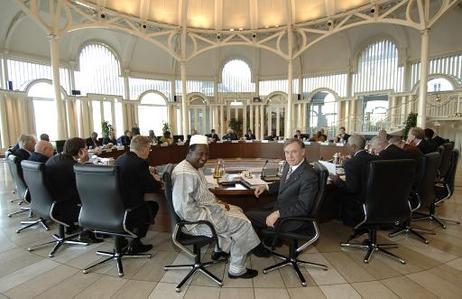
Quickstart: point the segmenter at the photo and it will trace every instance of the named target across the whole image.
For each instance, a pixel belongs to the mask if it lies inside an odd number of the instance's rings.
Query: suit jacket
[[[52,157],[46,162],[45,175],[46,180],[53,198],[57,201],[66,200],[70,200],[74,203],[80,203],[80,200],[76,185],[76,180],[73,166],[78,163],[71,155],[61,153]]]
[[[391,144],[383,150],[378,154],[378,157],[383,160],[408,159],[412,159],[411,155],[407,152],[397,146],[393,144]]]
[[[439,136],[435,136],[432,140],[433,141],[438,145],[436,146],[439,146],[445,143],[449,142],[449,140],[447,139],[445,139]]]
[[[269,190],[270,194],[278,193],[277,199],[275,204],[274,209],[279,211],[281,218],[295,216],[308,216],[312,209],[314,201],[318,191],[318,178],[312,167],[304,160],[301,165],[292,173],[286,182],[286,178],[289,168],[288,164],[285,165],[282,176],[280,181],[270,185]]]
[[[92,138],[88,138],[87,137],[86,142],[87,147],[91,147],[94,148],[102,145],[100,141],[98,139],[94,140]]]
[[[112,139],[109,137],[104,137],[103,140],[103,145],[105,145],[109,143],[112,143],[113,145],[117,145],[117,141],[116,139]]]
[[[255,140],[256,139],[255,134],[251,133],[253,134],[245,134],[246,141],[247,140]]]
[[[120,144],[125,146],[129,146],[131,141],[131,138],[126,135],[122,135],[119,139],[120,140]]]
[[[340,136],[337,136],[336,138],[336,142],[340,142],[344,141],[347,142],[349,137],[352,136],[346,133],[342,136],[344,137]]]
[[[33,152],[30,156],[28,160],[37,162],[46,163],[48,161],[49,157],[48,157],[36,152]]]
[[[423,154],[425,154],[437,151],[438,149],[438,145],[435,143],[437,142],[429,141],[422,139],[420,143],[417,146],[418,150],[419,148]]]
[[[335,181],[335,184],[340,191],[350,195],[354,195],[357,200],[363,203],[365,189],[367,178],[369,166],[370,162],[379,158],[370,154],[363,150],[358,152],[351,158],[345,161],[344,165],[345,175],[345,181],[341,180]]]
[[[211,135],[211,138],[215,141],[219,141],[220,140],[219,136],[215,133]]]
[[[28,160],[30,156],[30,154],[27,150],[20,148],[17,149],[17,150],[13,152],[13,155],[17,156],[19,160],[19,162],[23,160]]]
[[[147,161],[140,158],[133,152],[129,152],[122,155],[116,160],[115,165],[119,167],[120,181],[120,185],[123,199],[126,208],[130,208],[144,203],[144,193],[152,193],[160,189],[160,183],[155,180],[149,171],[149,165]]]
[[[222,137],[223,140],[238,140],[238,139],[237,135],[233,133],[234,134],[227,134]]]

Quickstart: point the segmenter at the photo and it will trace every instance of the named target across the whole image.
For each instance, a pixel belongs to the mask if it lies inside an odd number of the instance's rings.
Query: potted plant
[[[417,122],[417,113],[410,112],[408,116],[406,121],[404,130],[403,135],[404,135],[404,139],[407,139],[408,133],[410,129],[411,128],[416,126]]]
[[[112,125],[107,121],[103,121],[102,124],[102,134],[103,138],[109,138],[109,135],[112,130]]]

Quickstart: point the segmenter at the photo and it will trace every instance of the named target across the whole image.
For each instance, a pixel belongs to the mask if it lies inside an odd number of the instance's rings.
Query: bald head
[[[41,140],[37,142],[35,146],[35,152],[38,153],[39,153],[47,157],[51,157],[53,154],[54,150],[52,145],[50,142],[43,140]]]

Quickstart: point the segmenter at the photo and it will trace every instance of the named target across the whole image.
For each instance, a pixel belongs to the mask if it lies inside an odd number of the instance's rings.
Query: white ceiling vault
[[[329,36],[345,30],[368,24],[392,24],[419,31],[430,29],[445,13],[457,4],[461,0],[15,0],[24,13],[34,20],[48,35],[62,38],[68,33],[84,29],[99,28],[122,31],[147,41],[166,51],[171,57],[180,62],[190,61],[195,57],[212,49],[225,46],[249,46],[267,50],[288,61],[295,59],[308,49]]]

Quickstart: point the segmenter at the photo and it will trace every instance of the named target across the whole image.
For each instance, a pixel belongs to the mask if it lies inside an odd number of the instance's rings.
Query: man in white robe
[[[239,207],[227,204],[217,200],[213,193],[209,191],[205,177],[203,173],[202,168],[207,161],[209,151],[206,136],[199,135],[195,135],[191,137],[189,150],[186,159],[179,163],[174,169],[172,173],[173,189],[173,204],[175,211],[180,218],[187,221],[193,221],[206,220],[211,222],[217,232],[218,238],[218,245],[225,253],[229,252],[230,258],[228,273],[229,278],[251,278],[258,275],[258,271],[252,269],[246,268],[246,261],[247,255],[251,250],[259,245],[260,241],[249,220]],[[211,236],[211,232],[207,225],[187,225],[185,233],[196,235],[202,235]],[[215,257],[220,254],[214,253]]]

